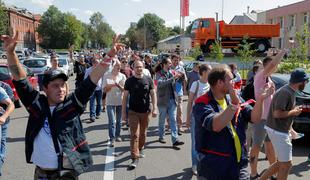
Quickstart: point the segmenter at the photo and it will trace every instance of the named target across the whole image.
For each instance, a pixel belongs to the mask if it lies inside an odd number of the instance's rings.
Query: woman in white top
[[[111,146],[114,146],[114,142],[115,140],[119,142],[122,141],[121,136],[120,138],[121,125],[122,103],[122,99],[125,81],[126,81],[126,77],[124,74],[120,73],[120,62],[117,60],[115,60],[115,63],[111,72],[107,73],[104,77],[103,84],[104,89],[103,87],[104,92],[106,92],[106,98],[107,112],[109,123],[109,135]]]
[[[192,108],[194,104],[195,99],[209,91],[210,87],[208,83],[208,75],[211,69],[212,68],[208,65],[204,64],[199,66],[199,73],[200,79],[196,81],[193,82],[190,88],[189,97],[188,96],[187,115],[186,124],[189,129],[190,127],[191,134],[192,146],[191,150],[192,160],[192,173],[197,176],[197,153],[195,149],[195,122],[194,117],[192,114]]]

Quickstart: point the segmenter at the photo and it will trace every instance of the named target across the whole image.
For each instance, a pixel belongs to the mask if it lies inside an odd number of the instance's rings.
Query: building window
[[[280,23],[279,21],[280,25],[280,28],[284,28],[284,18],[282,17],[280,17]]]
[[[296,15],[292,15],[290,16],[291,22],[290,23],[290,27],[295,27],[296,19]]]
[[[303,24],[307,24],[309,20],[309,13],[305,12],[303,15]]]

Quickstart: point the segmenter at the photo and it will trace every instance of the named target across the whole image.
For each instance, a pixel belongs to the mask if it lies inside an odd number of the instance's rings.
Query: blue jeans
[[[171,133],[171,137],[172,143],[175,143],[177,141],[178,137],[177,131],[176,114],[176,104],[174,99],[170,99],[169,102],[168,106],[158,107],[159,111],[159,139],[163,139],[165,134],[165,121],[168,113],[170,124]]]
[[[122,107],[121,105],[117,106],[107,105],[107,112],[109,123],[109,136],[110,140],[114,140],[115,138],[120,136],[121,127],[121,123]],[[115,127],[116,125],[116,129]]]
[[[102,90],[96,90],[95,92],[94,90],[94,94],[90,97],[90,116],[91,118],[97,116],[99,116],[101,111],[102,97]],[[95,99],[97,104],[96,106],[95,104]]]
[[[6,143],[7,133],[8,125],[10,120],[9,117],[3,125],[2,124],[0,129],[1,139],[0,154],[0,175],[1,177],[1,172],[5,157],[6,153]]]
[[[197,164],[197,151],[195,149],[195,120],[193,114],[191,114],[191,125],[190,129],[191,133],[191,150],[192,162],[192,166],[196,166]]]

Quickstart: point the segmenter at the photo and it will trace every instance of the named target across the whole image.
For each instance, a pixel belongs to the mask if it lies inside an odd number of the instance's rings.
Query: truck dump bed
[[[277,37],[279,37],[280,33],[280,24],[274,24],[276,25],[270,24],[227,24],[223,21],[220,21],[220,36],[223,37],[231,37],[229,38],[248,36],[252,38]]]

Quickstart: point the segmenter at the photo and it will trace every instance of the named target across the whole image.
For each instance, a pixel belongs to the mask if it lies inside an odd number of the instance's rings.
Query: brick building
[[[303,1],[284,6],[272,9],[259,13],[258,16],[257,23],[271,23],[273,24],[280,23],[280,38],[273,38],[272,42],[272,46],[282,49],[290,49],[294,45],[291,40],[295,40],[296,32],[301,32],[305,23],[310,31],[310,0],[305,0]],[[310,46],[308,51],[310,55]],[[306,40],[309,42],[309,39]]]
[[[33,14],[25,9],[14,7],[16,6],[10,6],[12,7],[7,7],[7,10],[9,22],[10,31],[13,32],[19,31],[19,37],[17,47],[17,49],[22,50],[25,48],[28,48],[38,50],[39,46],[39,43],[40,39],[36,30],[40,23],[40,21],[41,15],[37,14]]]

